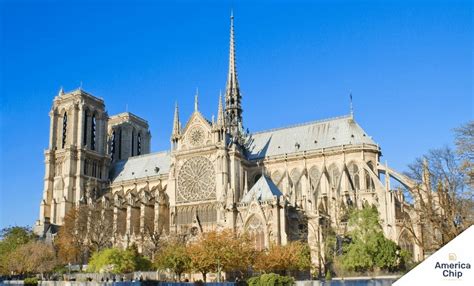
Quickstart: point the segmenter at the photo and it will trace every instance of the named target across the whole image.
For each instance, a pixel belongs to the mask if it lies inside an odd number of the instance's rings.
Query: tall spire
[[[219,95],[218,110],[217,118],[217,122],[216,122],[218,126],[224,126],[224,115],[222,103],[222,95],[220,91]]]
[[[179,113],[178,107],[178,103],[176,101],[175,106],[175,110],[174,114],[173,127],[172,136],[173,138],[179,135],[180,131]]]
[[[229,58],[229,66],[227,84],[227,89],[231,88],[234,89],[238,89],[239,87],[237,76],[236,66],[235,61],[235,49],[234,30],[234,26],[233,21],[234,17],[233,15],[233,11],[231,11],[231,15],[230,18],[231,22],[230,27],[230,37]]]
[[[226,114],[226,122],[229,133],[235,138],[239,137],[240,127],[238,126],[242,126],[242,117],[241,98],[239,85],[237,75],[236,65],[235,58],[235,47],[234,24],[234,19],[233,12],[231,12],[230,21],[230,35],[229,58],[229,67],[226,88],[226,98],[225,96],[226,104],[225,112]]]
[[[61,85],[59,92],[58,91],[58,96],[64,95],[65,93],[63,88]]]

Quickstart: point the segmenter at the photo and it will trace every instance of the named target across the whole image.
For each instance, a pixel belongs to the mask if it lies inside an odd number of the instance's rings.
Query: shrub
[[[251,286],[291,286],[295,284],[294,280],[292,277],[288,276],[282,276],[278,274],[273,273],[270,273],[266,274],[261,274],[263,275],[257,277],[253,277],[247,280],[248,285]]]
[[[24,285],[31,286],[37,286],[38,284],[38,279],[35,277],[31,277],[33,278],[25,278],[24,281]]]

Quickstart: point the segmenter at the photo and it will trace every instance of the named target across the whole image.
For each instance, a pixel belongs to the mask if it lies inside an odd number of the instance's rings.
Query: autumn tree
[[[192,263],[192,268],[196,271],[200,272],[203,276],[204,281],[206,281],[206,274],[213,272],[225,271],[227,272],[231,271],[240,272],[241,276],[252,264],[255,257],[255,252],[254,247],[248,235],[244,234],[239,235],[235,234],[230,230],[225,230],[220,232],[214,231],[202,234],[200,238],[189,246],[189,251]]]
[[[163,246],[160,252],[156,255],[154,263],[157,268],[164,270],[168,269],[175,273],[179,281],[181,278],[181,274],[190,269],[191,265],[191,259],[188,252],[184,241],[178,238],[174,237],[169,239]]]
[[[19,247],[28,243],[35,240],[37,238],[28,227],[13,226],[15,227],[11,227],[5,228],[0,231],[0,274],[8,274],[13,270],[11,265],[12,261],[11,254]]]
[[[9,261],[8,266],[10,271],[19,274],[29,274],[38,273],[42,274],[50,272],[58,265],[54,249],[51,245],[41,241],[31,241],[22,245],[14,250],[9,256]]]
[[[80,205],[71,209],[65,216],[63,225],[59,231],[58,237],[55,242],[60,260],[64,263],[77,263],[84,264],[87,260],[89,253],[101,250],[111,246],[111,241],[113,234],[113,212],[99,203],[95,205]]]
[[[310,269],[311,265],[310,252],[309,246],[305,243],[296,241],[294,242],[290,242],[285,245],[278,245],[274,244],[270,246],[268,250],[260,252],[255,261],[254,268],[258,271],[266,273],[272,272],[288,274],[287,271],[301,271]]]

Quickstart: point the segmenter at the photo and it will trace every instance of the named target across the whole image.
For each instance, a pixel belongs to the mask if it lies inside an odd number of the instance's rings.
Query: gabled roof
[[[278,197],[282,195],[281,191],[278,188],[270,179],[263,175],[255,184],[244,196],[240,202],[246,203],[250,203],[255,199],[259,201],[263,201],[272,200],[276,196]]]
[[[267,157],[320,149],[346,145],[371,144],[375,146],[376,144],[354,120],[350,115],[341,117],[319,121],[311,122],[293,126],[254,133],[250,135],[247,146],[249,152],[248,157],[250,160],[261,159]]]
[[[110,173],[110,178],[113,183],[134,179],[144,178],[148,176],[154,176],[162,174],[166,174],[169,172],[170,162],[170,154],[167,152],[161,152],[157,153],[152,153],[135,157],[131,157],[126,160],[116,162],[112,167]],[[159,168],[159,172],[155,172],[156,168]]]

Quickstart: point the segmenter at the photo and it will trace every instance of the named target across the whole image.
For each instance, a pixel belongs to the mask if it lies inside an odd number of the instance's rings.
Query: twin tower
[[[105,192],[110,184],[109,172],[115,162],[126,160],[131,157],[150,153],[150,144],[151,136],[147,121],[129,112],[109,116],[106,111],[104,101],[86,92],[80,88],[66,94],[62,88],[54,99],[50,114],[50,129],[49,146],[45,153],[45,166],[44,189],[40,209],[40,215],[35,227],[35,232],[42,235],[49,231],[54,233],[54,226],[62,225],[66,214],[73,206],[97,198]],[[236,70],[233,17],[231,14],[229,61],[229,67],[225,99],[225,112],[220,105],[222,111],[221,120],[230,138],[238,139],[242,132],[242,114],[240,90]],[[180,126],[174,126],[173,135],[176,130]]]

